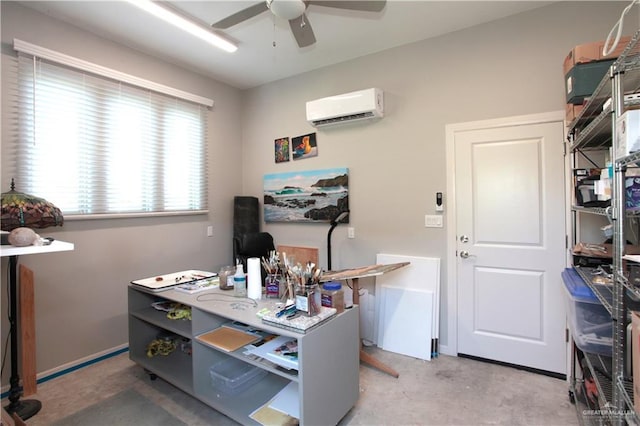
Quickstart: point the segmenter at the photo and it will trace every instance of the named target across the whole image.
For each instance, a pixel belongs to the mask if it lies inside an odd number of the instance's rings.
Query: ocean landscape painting
[[[268,174],[264,176],[264,222],[330,222],[341,212],[349,210],[348,203],[348,168],[334,168],[329,169]],[[347,217],[342,222],[349,222]]]

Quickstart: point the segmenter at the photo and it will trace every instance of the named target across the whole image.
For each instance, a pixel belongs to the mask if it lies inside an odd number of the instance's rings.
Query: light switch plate
[[[439,228],[443,227],[443,217],[440,215],[425,215],[425,227],[435,227]]]

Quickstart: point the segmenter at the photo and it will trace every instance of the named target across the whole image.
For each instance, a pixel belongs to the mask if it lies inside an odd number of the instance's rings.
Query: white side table
[[[9,280],[10,304],[9,309],[11,344],[11,369],[9,397],[10,404],[5,407],[9,414],[16,413],[22,420],[26,420],[36,414],[41,409],[41,405],[40,401],[34,400],[20,400],[20,388],[19,384],[20,380],[18,372],[18,323],[17,295],[18,285],[17,274],[18,256],[22,255],[41,254],[55,252],[70,251],[74,250],[74,244],[66,242],[58,241],[54,240],[50,245],[42,246],[35,246],[17,247],[9,245],[0,245],[0,257],[9,257]]]

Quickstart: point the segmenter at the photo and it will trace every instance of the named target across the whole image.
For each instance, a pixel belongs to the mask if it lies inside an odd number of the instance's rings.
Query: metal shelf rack
[[[601,356],[585,354],[586,363],[591,371],[598,391],[600,410],[599,419],[592,416],[580,416],[583,423],[602,422],[615,425],[640,424],[640,420],[633,406],[633,382],[625,368],[628,344],[626,334],[629,317],[626,293],[640,299],[640,291],[627,283],[622,258],[626,246],[625,229],[625,219],[638,216],[637,212],[626,212],[624,186],[626,169],[640,164],[640,151],[623,158],[615,159],[613,175],[611,209],[572,207],[574,216],[582,213],[607,215],[613,226],[613,284],[606,290],[592,281],[586,269],[576,267],[578,272],[612,316],[613,326],[613,339],[612,354],[608,376],[599,371],[604,364]],[[608,74],[601,81],[582,111],[569,126],[567,147],[572,154],[590,151],[611,149],[614,158],[619,143],[616,139],[615,121],[626,109],[640,104],[637,100],[625,100],[625,95],[640,93],[640,30],[638,30],[619,57],[611,66]]]

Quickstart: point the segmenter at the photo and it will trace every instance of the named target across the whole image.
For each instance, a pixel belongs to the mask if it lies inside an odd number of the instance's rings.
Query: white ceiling
[[[318,41],[305,49],[297,46],[286,20],[275,17],[268,11],[224,31],[225,36],[240,46],[235,53],[226,53],[146,14],[130,4],[120,1],[23,1],[19,3],[109,39],[200,73],[239,88],[245,89],[394,47],[455,31],[547,5],[552,2],[529,1],[416,1],[388,0],[385,9],[380,13],[352,11],[325,7],[311,4],[305,13]],[[259,2],[239,0],[178,1],[172,0],[171,5],[207,26],[240,10]]]

